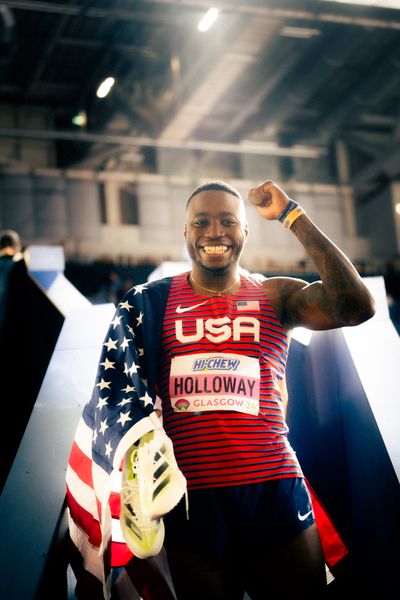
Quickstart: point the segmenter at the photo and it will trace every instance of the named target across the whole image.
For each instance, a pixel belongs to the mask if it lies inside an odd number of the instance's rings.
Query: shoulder
[[[273,277],[265,278],[262,282],[262,286],[269,299],[272,306],[279,320],[283,323],[286,303],[290,295],[303,288],[308,285],[308,282],[300,278],[279,276],[275,276]]]
[[[134,326],[147,324],[145,329],[155,335],[162,322],[172,281],[173,277],[166,277],[161,279],[143,283],[134,286],[126,293],[118,304],[117,309],[123,312],[125,318]]]
[[[308,285],[308,282],[300,278],[280,276],[275,276],[273,277],[265,278],[262,283],[263,286],[266,291],[276,291],[282,293],[290,293],[304,287],[304,286]]]
[[[126,293],[119,304],[120,305],[124,303],[124,301],[128,301],[130,305],[137,309],[141,309],[146,305],[148,306],[154,303],[157,305],[165,303],[172,281],[173,277],[167,277],[160,279],[135,285]]]
[[[143,289],[148,292],[153,293],[161,290],[165,290],[169,289],[174,277],[172,276],[167,276],[162,278],[150,281],[143,284]]]

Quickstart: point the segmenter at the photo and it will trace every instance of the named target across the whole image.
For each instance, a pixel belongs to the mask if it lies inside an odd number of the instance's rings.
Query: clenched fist
[[[258,212],[264,219],[271,220],[277,220],[286,207],[290,199],[284,191],[271,180],[268,180],[263,183],[248,190],[247,195],[249,202],[255,206]]]

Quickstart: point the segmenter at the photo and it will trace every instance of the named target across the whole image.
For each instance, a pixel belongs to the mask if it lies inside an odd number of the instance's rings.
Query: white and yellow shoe
[[[186,492],[186,479],[180,471],[175,459],[172,442],[160,427],[145,434],[130,448],[125,457],[122,473],[120,525],[127,545],[137,558],[146,558],[158,554],[162,547],[164,539],[164,525],[162,516],[171,510],[179,501]]]

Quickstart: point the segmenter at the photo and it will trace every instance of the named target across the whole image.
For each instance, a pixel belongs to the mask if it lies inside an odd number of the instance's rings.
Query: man
[[[191,271],[133,288],[119,305],[105,341],[94,393],[84,413],[84,426],[94,433],[93,451],[95,500],[102,506],[99,517],[104,545],[107,494],[102,491],[107,479],[98,473],[98,465],[109,474],[124,460],[121,499],[121,527],[125,539],[136,558],[157,555],[164,541],[177,600],[242,600],[245,591],[254,600],[279,592],[281,597],[320,598],[326,587],[324,559],[309,493],[297,458],[287,439],[285,368],[291,329],[299,325],[318,330],[357,325],[374,316],[374,301],[352,263],[312,222],[301,207],[271,180],[248,191],[248,200],[265,220],[278,220],[300,241],[319,273],[321,279],[310,284],[300,279],[285,277],[259,279],[242,273],[238,265],[248,234],[244,203],[238,191],[220,180],[196,187],[187,202],[184,234],[191,263]],[[71,511],[71,536],[77,546],[81,543],[75,527],[79,519],[70,476],[68,489]],[[161,400],[164,433],[154,418],[157,397]],[[181,499],[187,486],[188,500]]]

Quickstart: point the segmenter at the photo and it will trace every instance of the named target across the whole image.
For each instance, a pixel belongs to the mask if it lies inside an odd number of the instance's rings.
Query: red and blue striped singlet
[[[187,480],[188,489],[195,489],[252,483],[284,477],[303,476],[296,456],[287,439],[288,429],[285,419],[281,390],[288,350],[287,334],[279,322],[260,283],[254,277],[241,275],[241,288],[236,293],[224,296],[201,296],[194,294],[184,273],[173,277],[164,316],[160,370],[157,392],[162,401],[163,425],[173,442],[176,459]]]

